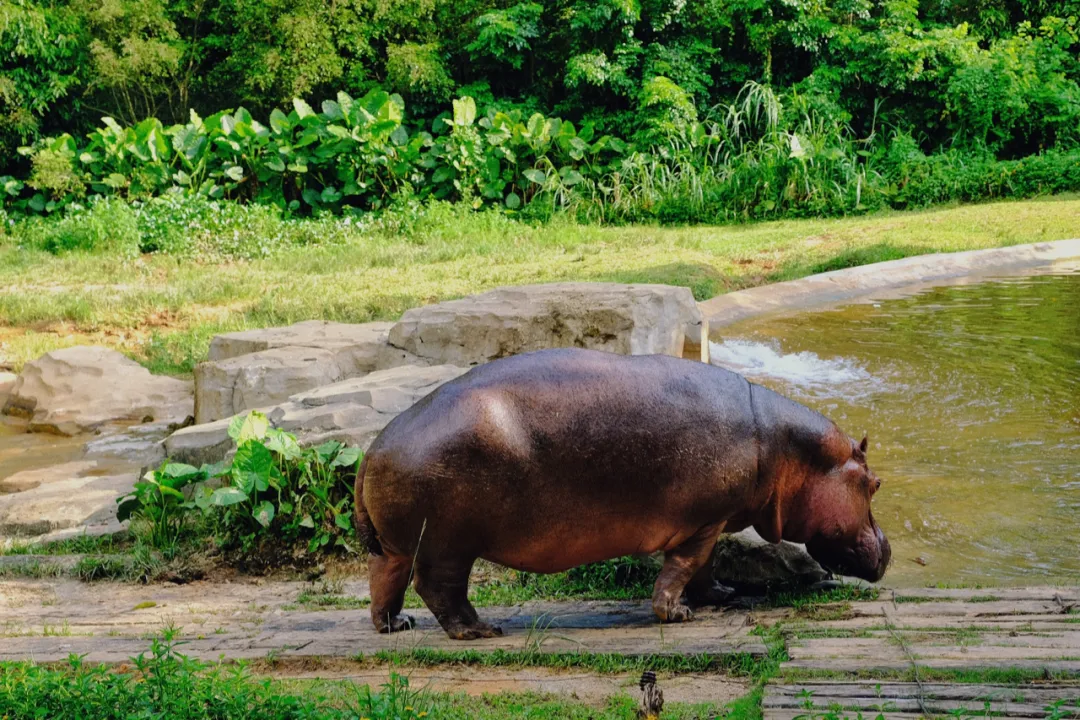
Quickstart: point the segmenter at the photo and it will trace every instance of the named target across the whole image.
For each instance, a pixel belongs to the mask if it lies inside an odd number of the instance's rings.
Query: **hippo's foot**
[[[410,615],[404,613],[400,613],[392,618],[387,622],[379,623],[378,627],[378,631],[384,634],[391,633],[413,629],[415,626],[415,619]]]
[[[693,620],[694,614],[690,607],[681,603],[677,603],[667,608],[665,616],[661,617],[661,621],[665,623],[681,623]]]
[[[700,607],[717,606],[725,604],[736,592],[733,588],[714,582],[704,587],[694,588],[688,586],[684,592],[685,601],[692,607]]]
[[[446,628],[446,632],[450,639],[457,640],[472,640],[499,637],[503,635],[502,629],[482,622],[467,625],[463,624],[452,625]]]

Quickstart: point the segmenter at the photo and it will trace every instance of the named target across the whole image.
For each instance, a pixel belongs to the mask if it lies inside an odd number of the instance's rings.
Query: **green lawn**
[[[407,233],[349,231],[338,244],[290,248],[264,260],[207,263],[165,256],[126,259],[97,255],[56,256],[18,248],[18,237],[0,241],[0,364],[17,367],[47,351],[69,345],[91,343],[117,347],[159,372],[186,373],[204,356],[210,337],[221,331],[285,324],[315,318],[352,322],[396,318],[410,307],[508,285],[572,280],[663,283],[689,286],[699,300],[732,290],[803,276],[820,271],[931,252],[967,250],[1080,236],[1080,198],[1074,195],[1022,202],[1009,202],[845,219],[785,221],[734,226],[671,228],[645,226],[601,227],[559,223],[533,228],[490,213],[421,223]]]

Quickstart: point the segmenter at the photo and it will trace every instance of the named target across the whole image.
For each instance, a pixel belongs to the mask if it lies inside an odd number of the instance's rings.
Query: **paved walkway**
[[[1063,700],[1058,718],[1080,718],[1080,683],[1051,679],[1080,676],[1080,588],[1032,588],[992,590],[921,590],[887,593],[881,601],[854,603],[849,607],[817,611],[818,619],[791,617],[787,644],[790,661],[781,664],[781,676],[847,673],[852,678],[823,682],[775,682],[765,688],[764,720],[791,720],[839,708],[849,716],[877,717],[880,713],[890,719],[943,716],[966,710],[960,715],[996,715],[1021,718],[1044,718],[1050,716],[1049,706]],[[1021,669],[1036,677],[1042,674],[1044,682],[1007,685],[933,683],[925,679],[936,671],[998,671]],[[876,679],[856,680],[860,675],[904,674],[915,682],[884,682]]]
[[[246,583],[196,583],[180,586],[136,586],[55,581],[11,581],[0,583],[3,601],[0,607],[0,660],[34,659],[38,661],[62,660],[72,653],[84,654],[93,662],[122,662],[146,649],[148,639],[169,625],[181,631],[184,653],[201,659],[308,658],[348,658],[381,652],[426,649],[486,652],[622,654],[630,656],[766,654],[761,640],[749,633],[754,628],[746,611],[703,611],[692,625],[660,626],[647,602],[529,603],[523,606],[481,608],[481,617],[504,628],[504,637],[465,643],[448,639],[425,609],[410,610],[419,623],[415,630],[383,636],[375,632],[366,609],[314,610],[294,605],[301,592],[314,586],[303,583],[271,583],[259,586]],[[366,585],[357,583],[341,588],[342,596],[365,597]]]
[[[482,618],[500,623],[507,634],[502,638],[465,643],[448,640],[425,610],[416,610],[418,629],[389,636],[375,634],[365,609],[316,609],[297,600],[319,588],[313,584],[251,581],[144,586],[57,580],[0,580],[0,660],[59,661],[72,653],[85,654],[89,661],[121,663],[147,649],[149,639],[171,625],[186,643],[181,652],[204,659],[277,659],[288,676],[340,677],[377,685],[385,680],[387,668],[352,662],[359,654],[424,649],[527,653],[615,653],[632,656],[744,653],[761,657],[767,650],[752,628],[782,621],[789,658],[764,693],[764,720],[787,720],[835,710],[852,717],[916,718],[956,713],[1024,718],[1049,717],[1048,707],[1063,701],[1056,718],[1080,718],[1080,588],[882,591],[880,600],[792,609],[704,611],[694,623],[672,626],[657,625],[646,602],[529,603],[521,607],[481,608]],[[635,677],[539,668],[438,666],[410,671],[418,682],[438,689],[480,693],[506,690],[556,692],[599,701],[614,692],[636,693]],[[745,681],[714,672],[661,677],[661,686],[670,700],[725,702],[748,690]],[[1008,685],[943,683],[935,672],[1024,670],[1039,682]],[[338,584],[333,600],[367,597],[366,582]]]

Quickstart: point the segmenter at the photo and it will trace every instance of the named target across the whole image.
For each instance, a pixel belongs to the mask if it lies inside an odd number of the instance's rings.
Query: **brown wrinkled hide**
[[[723,595],[708,576],[707,563],[718,535],[753,525],[766,539],[806,542],[812,555],[828,568],[876,581],[888,565],[889,546],[870,514],[870,500],[879,483],[866,466],[865,451],[823,416],[721,368],[663,356],[630,357],[566,348],[519,355],[480,366],[429,395],[391,422],[371,446],[357,480],[357,517],[360,534],[374,554],[371,570],[373,623],[384,632],[408,627],[412,620],[400,612],[405,589],[412,578],[418,593],[451,637],[465,639],[497,635],[499,630],[480,622],[467,597],[468,573],[478,557],[518,569],[546,573],[633,553],[665,552],[665,562],[657,581],[652,605],[661,621],[685,621],[693,615],[685,601],[714,601]]]

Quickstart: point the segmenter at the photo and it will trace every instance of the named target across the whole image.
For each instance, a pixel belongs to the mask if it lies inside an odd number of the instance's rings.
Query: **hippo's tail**
[[[357,533],[361,544],[369,554],[379,556],[383,554],[383,549],[363,501],[363,490],[364,478],[367,462],[366,455],[360,464],[355,485],[355,517]]]

